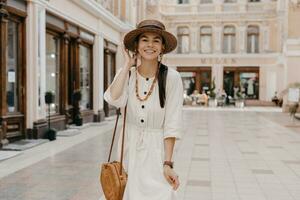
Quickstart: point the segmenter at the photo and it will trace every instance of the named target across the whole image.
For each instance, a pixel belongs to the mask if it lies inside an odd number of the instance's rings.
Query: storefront
[[[116,59],[117,45],[114,44],[106,40],[104,40],[104,83],[104,91],[106,91],[106,90],[110,84],[111,84],[116,73]],[[116,113],[116,108],[110,105],[104,100],[104,103],[103,101],[105,116],[107,117],[111,115]]]
[[[80,109],[83,124],[84,123],[94,121],[93,102],[93,86],[92,82],[93,78],[93,53],[94,35],[91,33],[76,25],[52,14],[47,11],[46,18],[46,49],[45,82],[41,81],[40,98],[43,98],[44,93],[50,91],[55,95],[55,101],[50,104],[50,111],[52,123],[55,128],[59,130],[65,129],[67,125],[75,123],[76,113],[76,109]],[[46,122],[40,120],[35,122],[34,123],[34,129],[39,133],[41,128]],[[76,92],[80,92],[81,99],[78,105],[74,96]]]
[[[226,94],[236,99],[239,95],[240,94],[241,95],[246,99],[259,99],[259,67],[224,67],[223,82],[223,89],[225,90]]]
[[[182,78],[184,89],[184,93],[188,95],[192,94],[194,90],[197,90],[200,94],[203,91],[207,92],[210,88],[211,80],[211,67],[177,67],[177,71],[180,72]]]
[[[27,15],[26,10],[27,5],[25,1],[10,0],[6,1],[1,0],[0,3],[0,61],[0,84],[1,82],[0,99],[0,147],[9,141],[17,140],[26,136],[26,127],[25,123],[26,119],[26,60],[25,58],[26,52],[25,44],[26,46],[25,35],[25,19]]]

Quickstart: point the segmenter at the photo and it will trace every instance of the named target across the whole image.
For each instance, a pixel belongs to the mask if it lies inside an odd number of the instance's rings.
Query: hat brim
[[[123,41],[124,44],[126,49],[128,49],[131,51],[135,51],[135,43],[139,35],[146,32],[156,33],[160,35],[161,35],[164,40],[164,45],[165,47],[163,53],[164,54],[168,53],[172,51],[176,48],[177,44],[177,40],[175,36],[172,34],[166,31],[162,30],[157,30],[159,29],[144,27],[146,28],[138,28],[131,31],[126,34]]]

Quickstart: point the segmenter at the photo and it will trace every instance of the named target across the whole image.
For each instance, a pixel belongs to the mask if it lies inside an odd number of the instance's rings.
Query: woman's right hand
[[[124,46],[123,48],[123,51],[125,59],[125,66],[129,69],[133,66],[135,66],[137,62],[137,56],[134,52],[131,56],[129,51],[127,48],[126,50]]]

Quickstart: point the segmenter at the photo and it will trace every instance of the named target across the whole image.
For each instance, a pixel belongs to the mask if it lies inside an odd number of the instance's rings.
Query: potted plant
[[[53,92],[51,91],[47,91],[45,94],[45,101],[47,105],[48,103],[48,129],[46,133],[46,137],[51,141],[55,140],[56,138],[56,131],[57,133],[56,129],[52,128],[51,129],[50,122],[50,112],[51,104],[53,104],[55,100],[55,96]]]
[[[214,76],[212,83],[211,81],[211,86],[208,92],[207,91],[209,98],[208,103],[209,107],[215,107],[217,106],[217,102],[215,90],[216,86],[215,82],[215,78]]]
[[[74,106],[73,110],[74,116],[74,122],[76,126],[81,126],[83,122],[81,115],[80,108],[80,104],[79,104],[81,100],[82,96],[82,94],[80,89],[73,91],[73,98]]]

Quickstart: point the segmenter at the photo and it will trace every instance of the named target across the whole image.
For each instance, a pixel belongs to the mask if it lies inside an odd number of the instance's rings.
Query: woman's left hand
[[[179,180],[178,176],[173,169],[166,165],[164,167],[164,175],[169,184],[173,187],[174,190],[177,190],[180,184],[179,185]]]

